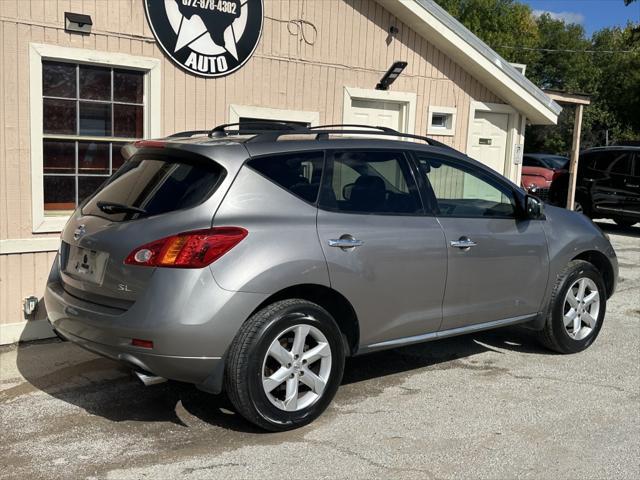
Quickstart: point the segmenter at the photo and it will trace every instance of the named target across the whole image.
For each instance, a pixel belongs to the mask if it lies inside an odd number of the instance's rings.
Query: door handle
[[[640,187],[640,185],[639,184],[625,183],[625,184],[627,187],[636,188]]]
[[[461,237],[459,240],[450,242],[451,247],[463,249],[467,249],[471,247],[473,247],[477,245],[477,243],[470,239],[466,237]]]
[[[356,239],[350,236],[343,236],[342,238],[336,239],[329,239],[327,244],[331,247],[335,247],[344,249],[348,249],[361,246],[364,244],[364,241]]]

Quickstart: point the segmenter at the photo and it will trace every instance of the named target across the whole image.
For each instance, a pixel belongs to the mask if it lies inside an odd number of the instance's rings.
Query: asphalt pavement
[[[620,261],[620,281],[616,294],[610,299],[602,332],[590,350],[568,357],[547,352],[520,329],[510,328],[404,348],[348,360],[344,380],[332,405],[319,420],[300,430],[275,434],[258,431],[239,417],[225,399],[203,393],[188,385],[169,383],[144,388],[126,369],[68,343],[52,340],[0,347],[0,479],[141,478],[159,479],[242,478],[280,479],[285,478],[459,478],[640,479],[640,227],[625,230],[610,224],[600,224],[611,236]]]

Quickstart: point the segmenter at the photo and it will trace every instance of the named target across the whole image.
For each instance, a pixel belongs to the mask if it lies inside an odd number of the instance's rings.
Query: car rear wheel
[[[236,409],[246,419],[262,428],[272,431],[289,430],[310,423],[324,411],[333,398],[341,381],[344,367],[344,349],[341,333],[331,315],[319,305],[300,299],[291,299],[277,302],[259,311],[247,320],[237,335],[228,353],[225,376],[225,390]]]
[[[560,353],[577,353],[589,347],[599,334],[604,319],[606,307],[606,291],[601,274],[592,264],[584,261],[572,261],[557,279],[552,296],[548,316],[544,328],[540,333],[540,339],[545,346]]]

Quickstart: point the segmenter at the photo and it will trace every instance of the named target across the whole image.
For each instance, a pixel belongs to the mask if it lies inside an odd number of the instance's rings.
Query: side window
[[[418,192],[407,161],[403,153],[394,151],[343,151],[329,154],[326,174],[319,206],[326,209],[354,213],[381,214],[412,215],[423,213]]]
[[[427,182],[432,188],[437,206],[437,215],[443,217],[515,217],[515,203],[512,193],[506,188],[481,174],[476,175],[454,165],[432,158],[421,155],[417,155],[418,162]]]
[[[542,165],[539,160],[533,157],[528,156],[524,156],[523,161],[523,166],[539,167],[543,166]]]
[[[613,158],[606,152],[600,152],[592,154],[588,157],[588,164],[591,169],[598,171],[605,172],[609,169],[611,162]]]
[[[631,162],[632,158],[630,153],[625,152],[623,153],[619,153],[612,157],[612,161],[610,167],[610,173],[623,175],[627,175],[631,174]]]
[[[320,185],[324,160],[324,154],[321,150],[316,152],[305,152],[290,154],[263,156],[248,161],[249,166],[275,183],[297,196],[311,203],[316,202]]]

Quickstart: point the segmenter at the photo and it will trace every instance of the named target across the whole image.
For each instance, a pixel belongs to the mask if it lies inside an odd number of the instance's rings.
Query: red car
[[[551,154],[533,153],[531,154],[524,154],[521,181],[521,186],[547,203],[560,205],[564,203],[566,196],[566,179],[568,175],[569,158]]]

